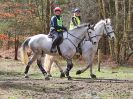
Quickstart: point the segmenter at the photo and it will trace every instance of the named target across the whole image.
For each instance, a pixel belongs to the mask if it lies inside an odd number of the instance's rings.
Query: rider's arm
[[[78,25],[75,17],[72,17],[72,21],[74,26],[77,26]]]

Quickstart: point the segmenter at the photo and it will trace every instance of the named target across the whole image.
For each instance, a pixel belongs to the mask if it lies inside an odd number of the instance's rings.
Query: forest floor
[[[97,79],[91,79],[89,75],[89,70],[84,73],[80,75],[76,75],[75,72],[82,66],[75,66],[79,63],[75,61],[74,67],[72,70],[70,75],[73,77],[73,80],[69,81],[65,78],[59,78],[60,74],[57,68],[54,65],[52,72],[52,76],[50,80],[46,81],[36,65],[37,64],[33,64],[30,69],[29,74],[30,78],[28,79],[24,78],[24,74],[23,74],[25,67],[21,62],[22,61],[15,61],[12,59],[8,59],[0,58],[0,99],[133,99],[133,66],[123,67],[116,67],[116,68],[108,66],[102,66],[101,68],[101,72],[97,72],[97,67],[95,66],[93,72],[97,75]]]

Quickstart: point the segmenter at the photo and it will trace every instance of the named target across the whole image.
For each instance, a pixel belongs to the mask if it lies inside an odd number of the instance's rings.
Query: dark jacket
[[[57,22],[57,19],[59,19],[60,20],[61,16],[57,16],[58,15],[54,16],[51,18],[50,27],[54,27],[55,30],[59,30],[59,29],[65,30],[66,28],[62,25],[62,26],[59,26]],[[52,29],[53,29],[53,28]]]

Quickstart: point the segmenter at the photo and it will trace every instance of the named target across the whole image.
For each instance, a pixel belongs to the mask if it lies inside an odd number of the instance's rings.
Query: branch
[[[130,53],[129,53],[126,60],[128,61],[131,56],[133,55],[133,51]]]
[[[132,51],[133,49],[132,42],[130,42],[129,45],[131,49]]]

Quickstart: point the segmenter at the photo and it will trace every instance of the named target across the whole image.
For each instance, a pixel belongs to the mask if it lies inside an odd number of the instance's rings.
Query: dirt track
[[[75,76],[72,81],[69,81],[65,78],[61,79],[57,77],[59,76],[58,74],[52,78],[51,79],[50,81],[45,81],[44,78],[38,69],[37,67],[31,67],[30,72],[30,77],[29,79],[25,79],[23,73],[25,67],[22,65],[20,61],[4,60],[2,59],[0,62],[0,99],[133,99],[133,79],[124,80],[112,79],[105,79],[107,78],[100,79],[96,79],[84,78],[79,76]],[[114,74],[109,74],[112,75]]]
[[[90,98],[95,99],[133,99],[133,81],[117,80],[108,80],[110,79],[98,80],[88,79],[76,78],[71,81],[69,81],[65,78],[63,79],[57,78],[53,78],[49,81],[46,81],[42,79],[26,79],[19,77],[15,77],[11,78],[11,76],[9,80],[8,78],[4,80],[4,79],[0,81],[0,99],[7,99],[10,97],[16,97],[12,99],[69,99],[92,99]],[[105,94],[105,98],[104,96]]]

